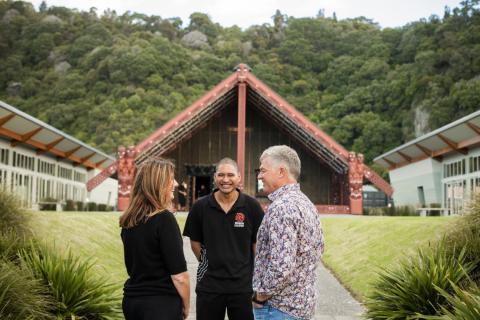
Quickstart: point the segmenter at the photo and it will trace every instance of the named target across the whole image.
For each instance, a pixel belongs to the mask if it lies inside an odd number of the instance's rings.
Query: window
[[[26,156],[28,155],[21,154],[15,151],[13,151],[13,159],[12,166],[20,168],[29,170],[34,171],[34,157]],[[7,158],[5,163],[8,164],[8,151],[7,154]],[[4,163],[3,160],[2,163]]]
[[[9,150],[7,149],[2,149],[4,148],[0,149],[0,163],[8,165],[9,163]]]
[[[85,174],[80,172],[74,171],[74,181],[81,182],[83,183],[86,182],[86,176]]]
[[[40,173],[42,173],[50,175],[55,176],[56,166],[56,164],[47,162],[42,160],[38,160],[38,165],[37,165],[39,174]]]
[[[452,163],[446,164],[443,167],[444,172],[443,173],[444,178],[452,177],[453,176],[464,175],[466,172],[466,161],[467,160],[463,159]]]
[[[470,163],[469,172],[471,173],[475,172],[480,171],[480,156],[475,156],[473,157],[469,157],[469,165]]]

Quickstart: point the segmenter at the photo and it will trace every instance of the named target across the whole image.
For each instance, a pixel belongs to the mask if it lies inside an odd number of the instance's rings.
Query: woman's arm
[[[190,283],[188,271],[173,275],[171,275],[171,277],[174,285],[178,292],[181,297],[183,305],[183,318],[187,320],[189,312],[190,304]]]

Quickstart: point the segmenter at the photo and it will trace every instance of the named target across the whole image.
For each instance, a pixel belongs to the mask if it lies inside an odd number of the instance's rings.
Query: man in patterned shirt
[[[253,300],[255,320],[296,319],[311,319],[314,314],[316,298],[315,282],[316,278],[316,269],[324,248],[323,234],[318,213],[313,203],[300,191],[300,187],[297,181],[300,175],[301,165],[298,155],[292,148],[283,145],[270,147],[264,151],[260,158],[261,165],[258,179],[262,181],[265,191],[272,202],[269,206],[257,235],[257,250],[255,260],[253,280],[253,288],[255,292]]]

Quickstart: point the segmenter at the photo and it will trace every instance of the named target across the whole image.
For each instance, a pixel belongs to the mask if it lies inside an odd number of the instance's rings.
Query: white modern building
[[[390,182],[394,190],[393,199],[395,205],[412,205],[416,207],[441,207],[444,214],[460,214],[475,194],[480,191],[480,110],[400,146],[374,159],[375,162],[388,169],[390,178]]]
[[[89,194],[86,188],[86,182],[99,172],[117,160],[116,159],[19,110],[10,105],[0,101],[0,187],[16,194],[24,207],[38,209],[43,203],[55,204],[58,209],[69,200],[86,204],[92,202],[109,206],[115,206],[117,194],[117,180],[109,179]]]

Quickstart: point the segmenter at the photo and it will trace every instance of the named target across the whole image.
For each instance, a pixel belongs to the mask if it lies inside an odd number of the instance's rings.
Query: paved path
[[[361,319],[360,316],[364,310],[363,308],[336,279],[322,264],[317,272],[318,282],[318,289],[319,297],[317,304],[315,320],[354,320]],[[195,294],[194,290],[196,281],[196,271],[198,263],[190,248],[189,239],[184,236],[184,249],[189,272],[191,277],[192,291],[190,314],[189,319],[195,320]]]

